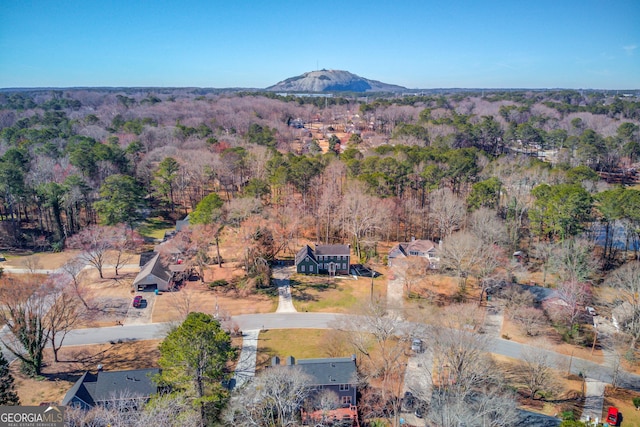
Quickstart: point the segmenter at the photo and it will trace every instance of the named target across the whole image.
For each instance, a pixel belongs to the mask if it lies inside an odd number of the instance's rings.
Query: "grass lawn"
[[[138,229],[139,233],[143,236],[149,238],[163,240],[166,231],[171,231],[175,229],[175,224],[172,222],[160,217],[150,217],[143,222]]]
[[[326,350],[326,343],[332,331],[321,329],[289,329],[287,330],[268,330],[260,333],[259,337],[258,348],[257,363],[258,369],[270,366],[272,357],[276,356],[280,357],[282,365],[287,356],[292,356],[297,359],[316,358],[328,357]]]
[[[371,279],[362,277],[355,281],[352,277],[338,279],[325,276],[317,276],[296,274],[291,277],[291,291],[294,305],[299,312],[323,312],[346,313],[351,312],[353,307],[357,306],[362,301],[368,300],[371,295]],[[380,276],[374,279],[373,294],[375,298],[386,298],[386,276]]]

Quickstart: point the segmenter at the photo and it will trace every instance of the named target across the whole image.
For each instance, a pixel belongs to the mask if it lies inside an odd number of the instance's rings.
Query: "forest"
[[[551,323],[562,341],[593,349],[602,339],[584,316],[587,305],[613,311],[625,305],[633,315],[623,319],[614,340],[599,343],[617,361],[611,383],[617,387],[623,359],[636,365],[640,306],[640,189],[637,172],[640,149],[640,103],[636,97],[596,91],[517,91],[432,93],[406,96],[335,94],[326,97],[193,89],[71,89],[0,92],[0,250],[15,253],[82,249],[78,259],[63,266],[84,306],[78,276],[86,265],[94,266],[102,280],[106,253],[110,252],[116,275],[127,259],[125,253],[141,251],[143,237],[153,243],[149,229],[157,223],[168,229],[189,214],[191,226],[171,240],[203,280],[206,265],[223,264],[220,247],[231,234],[241,241],[244,260],[237,260],[246,274],[241,296],[271,285],[270,261],[292,258],[304,242],[351,244],[353,262],[382,267],[388,259],[377,247],[424,238],[437,243],[438,273],[451,277],[458,292],[445,304],[427,292],[416,296],[417,285],[434,277],[424,263],[408,260],[400,295],[436,310],[442,327],[431,332],[430,345],[439,356],[440,372],[448,371],[449,380],[432,383],[431,371],[414,390],[418,399],[436,398],[424,417],[445,426],[444,414],[457,413],[474,420],[486,396],[493,417],[508,426],[516,421],[514,399],[481,348],[485,301],[493,294],[502,301],[507,318],[533,340]],[[370,311],[347,321],[341,331],[370,331],[383,318],[387,320],[378,334],[351,334],[349,340],[363,360],[358,369],[364,388],[358,408],[366,419],[393,418],[396,426],[402,403],[400,385],[410,332],[398,337],[399,320],[385,315],[387,308],[374,302],[372,273]],[[200,328],[221,340],[209,340],[221,357],[212,366],[212,386],[179,384],[178,389],[196,389],[199,413],[185,412],[180,399],[159,400],[154,408],[169,418],[178,411],[194,418],[183,425],[214,425],[227,398],[220,381],[227,376],[225,363],[235,356],[227,334],[210,315],[194,312],[160,347],[168,384],[201,377],[173,372],[175,349],[190,349],[182,336]],[[274,425],[252,394],[247,401],[231,396],[225,425]],[[539,307],[531,295],[505,283],[520,283],[516,274],[535,272],[544,287],[551,286],[563,304]],[[518,388],[531,403],[556,392],[547,360],[524,360],[533,368],[545,367],[538,382]],[[38,357],[20,359],[28,375],[39,375],[46,341],[62,331],[52,319],[49,334],[41,334]],[[599,285],[616,290],[615,300],[606,301],[593,297]],[[257,377],[258,384],[277,384],[278,371],[271,368]],[[5,286],[5,291],[34,292],[42,285],[37,281],[28,286]],[[56,314],[78,305],[61,298],[50,312]],[[277,412],[278,425],[287,425],[296,413]],[[519,375],[530,382],[539,372],[520,368]],[[366,349],[373,344],[379,346],[374,358]],[[294,391],[297,379],[285,374]]]
[[[295,236],[329,243],[352,242],[360,258],[366,258],[367,246],[376,240],[407,241],[411,236],[441,240],[464,227],[468,214],[479,209],[490,210],[506,226],[507,246],[514,251],[530,246],[533,240],[554,241],[581,234],[605,240],[603,253],[609,260],[621,251],[637,253],[640,227],[639,194],[635,188],[637,159],[640,152],[640,102],[634,97],[591,91],[514,91],[357,98],[353,96],[310,97],[241,92],[179,89],[74,90],[3,91],[0,96],[0,247],[7,249],[62,250],[67,239],[91,224],[136,226],[156,215],[171,221],[184,217],[208,194],[215,192],[225,201],[225,221],[237,226],[252,215],[264,216],[288,252],[287,240]],[[612,237],[622,229],[624,245]]]

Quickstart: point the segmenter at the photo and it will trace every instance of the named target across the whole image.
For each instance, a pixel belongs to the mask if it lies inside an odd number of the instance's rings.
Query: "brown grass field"
[[[96,371],[98,364],[102,364],[105,370],[114,370],[137,369],[156,367],[159,354],[158,347],[160,340],[141,341],[87,346],[77,346],[63,347],[59,352],[60,363],[53,362],[53,352],[49,349],[45,349],[44,366],[41,379],[32,379],[27,377],[20,372],[20,364],[16,362],[12,363],[10,368],[15,380],[17,391],[23,405],[38,405],[43,402],[60,402],[66,393],[77,379],[87,370]]]

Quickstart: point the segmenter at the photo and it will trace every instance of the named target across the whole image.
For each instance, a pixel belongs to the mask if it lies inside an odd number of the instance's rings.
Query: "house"
[[[309,245],[305,245],[296,255],[295,260],[296,272],[304,274],[328,274],[332,276],[336,274],[348,275],[350,264],[350,245],[316,245],[314,250]]]
[[[185,279],[190,273],[186,265],[181,263],[177,257],[173,263],[164,259],[159,252],[154,252],[154,256],[146,255],[145,258],[149,259],[141,268],[141,270],[134,280],[132,286],[134,290],[144,290],[150,288],[154,288],[160,291],[169,291],[175,283]],[[141,257],[141,265],[142,263],[142,255]]]
[[[86,371],[66,394],[61,403],[62,406],[72,406],[87,410],[99,405],[107,405],[119,399],[141,398],[147,400],[153,395],[158,393],[159,387],[153,380],[153,376],[160,374],[160,369],[156,368],[144,369],[108,372],[100,369],[96,375]]]
[[[315,425],[321,421],[325,423],[329,420],[331,425],[358,426],[356,399],[357,393],[357,371],[355,354],[350,357],[335,358],[301,359],[297,360],[292,356],[286,357],[286,366],[297,367],[311,378],[312,391],[308,400],[313,400],[317,393],[327,390],[334,392],[338,400],[336,407],[332,410],[302,410],[303,424]],[[273,357],[272,366],[280,365],[279,357]],[[307,409],[311,406],[306,404]]]
[[[426,258],[429,262],[430,268],[434,269],[438,268],[439,260],[437,256],[437,251],[441,244],[441,242],[437,245],[430,240],[417,239],[412,238],[411,242],[403,243],[399,243],[390,249],[388,256],[388,265],[392,266],[394,262],[401,259],[405,259],[410,256],[416,256]]]

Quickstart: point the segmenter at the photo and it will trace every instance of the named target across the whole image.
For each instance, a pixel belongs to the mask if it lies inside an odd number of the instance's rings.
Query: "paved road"
[[[235,316],[231,319],[244,331],[267,329],[327,329],[336,328],[347,315],[326,313],[269,313],[267,314],[252,314]],[[158,339],[165,336],[170,327],[170,323],[152,323],[154,324],[131,325],[83,329],[71,331],[64,340],[65,346],[86,345],[114,342],[153,339]],[[571,359],[571,373],[576,374],[582,372],[586,377],[609,383],[612,378],[612,369],[580,358],[562,355],[548,351],[552,358],[551,364],[558,369],[567,371]],[[514,358],[521,359],[523,355],[535,351],[545,351],[538,348],[495,337],[487,337],[489,346],[492,353]],[[640,376],[626,373],[619,377],[619,385],[624,388],[628,388],[640,391]],[[417,328],[418,325],[406,323],[409,328]]]

